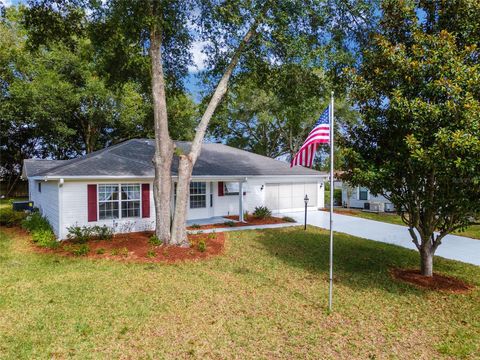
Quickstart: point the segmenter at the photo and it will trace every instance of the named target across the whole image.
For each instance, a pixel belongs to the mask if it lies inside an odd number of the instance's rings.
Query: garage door
[[[302,209],[304,208],[304,199],[306,193],[309,199],[308,206],[313,207],[317,206],[317,199],[318,183],[266,183],[266,206],[273,211],[288,211]]]

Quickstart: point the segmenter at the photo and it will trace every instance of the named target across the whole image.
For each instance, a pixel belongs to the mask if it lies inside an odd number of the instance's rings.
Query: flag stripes
[[[322,113],[314,127],[307,137],[307,138],[299,150],[291,161],[291,167],[298,165],[308,167],[312,167],[316,152],[318,144],[329,143],[330,135],[329,106],[323,113]]]

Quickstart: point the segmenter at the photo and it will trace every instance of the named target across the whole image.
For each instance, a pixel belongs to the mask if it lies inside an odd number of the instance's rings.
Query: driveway
[[[334,214],[334,230],[340,232],[372,240],[396,245],[411,249],[417,250],[410,237],[407,227],[349,216],[338,214]],[[447,235],[442,241],[436,252],[436,255],[446,258],[480,266],[480,240],[454,235]],[[309,211],[307,218],[308,224],[328,229],[329,227],[329,213],[324,211]],[[281,214],[293,218],[300,223],[304,223],[304,212],[291,212],[293,213]]]

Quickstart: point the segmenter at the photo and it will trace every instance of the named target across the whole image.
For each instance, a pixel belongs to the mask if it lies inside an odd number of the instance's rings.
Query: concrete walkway
[[[338,214],[334,214],[334,230],[340,232],[372,240],[396,245],[411,249],[417,249],[412,242],[407,227],[399,225],[397,225]],[[480,240],[454,235],[447,235],[442,241],[435,254],[448,259],[456,260],[480,266]],[[329,229],[329,213],[322,211],[309,211],[307,219],[308,224]],[[293,218],[302,224],[304,220],[304,212],[294,212],[281,215],[289,216]]]

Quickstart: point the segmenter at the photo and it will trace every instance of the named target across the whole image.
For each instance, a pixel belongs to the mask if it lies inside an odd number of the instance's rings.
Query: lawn
[[[335,212],[347,215],[359,217],[367,219],[372,220],[405,226],[405,225],[400,216],[396,214],[386,213],[379,213],[367,212],[356,209],[340,209]],[[476,239],[480,239],[480,225],[472,225],[464,231],[458,231],[454,232],[455,235],[459,235]]]
[[[262,231],[229,232],[225,254],[205,261],[180,263],[173,265],[128,263],[105,260],[92,260],[34,253],[25,235],[14,235],[8,230],[0,231],[0,359],[59,358],[293,358],[371,358],[475,358],[480,350],[480,268],[436,257],[436,271],[460,278],[477,286],[471,293],[461,295],[426,291],[392,280],[389,273],[391,267],[411,268],[417,266],[418,256],[415,252],[398,247],[339,234],[335,238],[335,273],[334,313],[326,313],[328,286],[328,232],[314,228],[305,232],[297,227]]]

